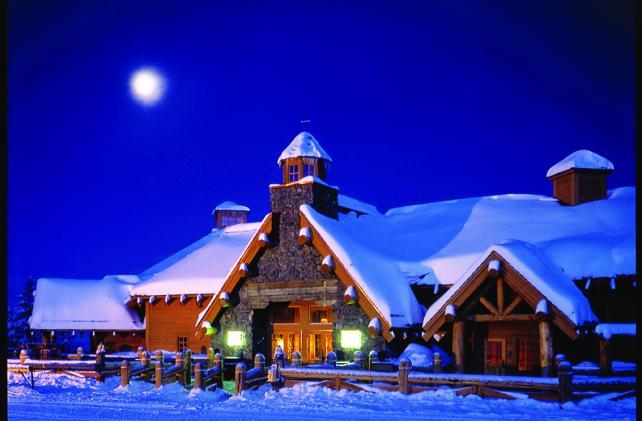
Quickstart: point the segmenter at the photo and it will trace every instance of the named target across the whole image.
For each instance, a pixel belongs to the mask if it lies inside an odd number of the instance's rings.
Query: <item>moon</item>
[[[130,91],[134,99],[145,106],[152,106],[159,102],[163,97],[166,87],[165,77],[156,70],[152,68],[141,68],[134,72],[130,79]]]

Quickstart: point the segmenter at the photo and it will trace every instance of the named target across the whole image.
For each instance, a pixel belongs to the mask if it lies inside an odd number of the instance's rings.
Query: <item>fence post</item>
[[[246,375],[246,368],[244,363],[238,363],[235,368],[235,395],[239,395],[243,390],[245,385]]]
[[[441,373],[442,371],[442,362],[441,355],[439,352],[435,352],[434,354],[433,352],[433,373]]]
[[[561,361],[558,367],[559,396],[559,401],[562,403],[569,401],[572,397],[572,384],[573,378],[572,367],[569,361]]]
[[[220,369],[220,374],[218,378],[218,387],[223,388],[224,375],[225,373],[224,361],[220,353],[216,353],[213,357],[213,366],[215,367],[219,367]]]
[[[378,362],[379,360],[378,354],[375,350],[371,350],[368,356],[368,370],[372,371],[374,367],[374,363]]]
[[[202,372],[202,364],[199,362],[197,362],[194,367],[194,389],[203,389]]]
[[[129,384],[130,370],[130,366],[128,361],[127,360],[123,360],[120,365],[121,387],[125,387]]]
[[[358,350],[353,352],[353,362],[358,364],[359,368],[363,368],[364,366],[364,355],[362,351]]]
[[[292,354],[292,361],[293,363],[296,367],[300,367],[302,364],[302,356],[298,351],[294,351]]]
[[[191,384],[192,374],[192,367],[193,365],[192,354],[191,350],[188,349],[184,352],[185,356],[185,385],[189,385]]]
[[[277,346],[273,359],[274,360],[273,362],[282,367],[285,365],[285,354],[280,346]]]
[[[409,383],[408,378],[409,374],[412,369],[412,364],[410,360],[406,358],[402,358],[400,361],[399,366],[398,376],[399,390],[402,393],[407,394],[411,393],[412,388]]]
[[[145,350],[143,346],[139,346],[137,349],[137,356],[138,358],[142,358],[142,354]]]
[[[102,350],[101,351],[97,351],[96,356],[95,373],[95,377],[97,382],[103,382],[104,380],[103,372],[105,368],[105,352],[106,351]]]
[[[333,351],[329,351],[326,357],[326,364],[327,364],[333,368],[336,368],[337,357],[335,353]]]
[[[254,368],[258,368],[260,371],[260,375],[266,374],[265,373],[265,357],[262,353],[258,353],[255,355],[254,362]]]
[[[48,360],[49,358],[49,349],[45,348],[44,348],[40,350],[40,359],[43,360]]]
[[[78,347],[76,353],[77,359],[80,360],[81,360],[84,353],[84,351],[82,347]]]
[[[176,352],[175,357],[175,366],[179,367],[179,369],[176,373],[177,380],[180,385],[185,386],[185,375],[184,368],[185,370],[184,360],[184,356],[182,352]]]
[[[565,354],[558,354],[555,356],[554,367],[555,371],[555,375],[557,375],[557,369],[562,361],[567,361],[567,358]]]
[[[156,361],[155,364],[155,388],[159,388],[163,385],[164,369],[163,365],[161,361]]]
[[[27,358],[29,358],[28,350],[26,349],[22,349],[20,352],[20,357],[19,355],[20,363],[23,364],[24,364]]]

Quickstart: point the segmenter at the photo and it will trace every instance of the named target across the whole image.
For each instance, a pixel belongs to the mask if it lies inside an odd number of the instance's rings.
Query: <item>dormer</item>
[[[554,197],[558,199],[561,204],[570,205],[575,205],[595,200],[605,199],[607,190],[607,175],[614,171],[614,166],[608,159],[588,150],[577,150],[549,169],[546,176],[553,183]]]
[[[216,228],[222,228],[233,225],[245,223],[247,222],[247,216],[250,210],[249,208],[231,201],[225,201],[217,206],[214,210],[213,213]]]
[[[296,182],[307,176],[313,176],[325,181],[327,177],[327,172],[329,164],[333,160],[310,133],[304,131],[298,134],[285,149],[279,157],[277,163],[283,170],[283,184]]]

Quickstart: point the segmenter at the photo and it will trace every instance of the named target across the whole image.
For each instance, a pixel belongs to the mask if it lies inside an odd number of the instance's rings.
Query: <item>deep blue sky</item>
[[[269,209],[268,184],[281,181],[275,158],[301,129],[300,119],[312,119],[309,129],[335,160],[328,180],[344,193],[376,205],[382,211],[397,206],[464,197],[508,193],[553,193],[544,173],[552,165],[576,149],[588,148],[612,160],[617,170],[609,177],[609,188],[635,184],[635,82],[633,1],[442,1],[287,2],[70,0],[56,1],[11,0],[9,20],[9,91],[8,268],[10,305],[26,277],[101,277],[106,274],[138,273],[207,233],[213,227],[212,208],[227,199],[251,206],[251,220],[259,220]],[[169,82],[163,102],[145,109],[129,95],[128,78],[139,66],[155,66]]]

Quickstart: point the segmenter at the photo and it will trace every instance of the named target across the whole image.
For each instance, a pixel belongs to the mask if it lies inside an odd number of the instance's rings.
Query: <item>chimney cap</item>
[[[601,170],[610,172],[614,170],[614,166],[612,162],[598,154],[586,149],[582,149],[572,153],[549,169],[546,175],[548,179],[556,175],[573,168],[580,169]]]
[[[225,201],[220,204],[216,206],[213,212],[214,213],[218,211],[240,211],[249,212],[251,208],[241,205],[237,204],[236,202],[230,201]]]
[[[304,131],[297,135],[283,151],[277,160],[277,164],[281,165],[283,160],[290,158],[303,157],[309,157],[323,159],[329,162],[333,162],[328,153],[324,150],[314,136],[308,132]]]

